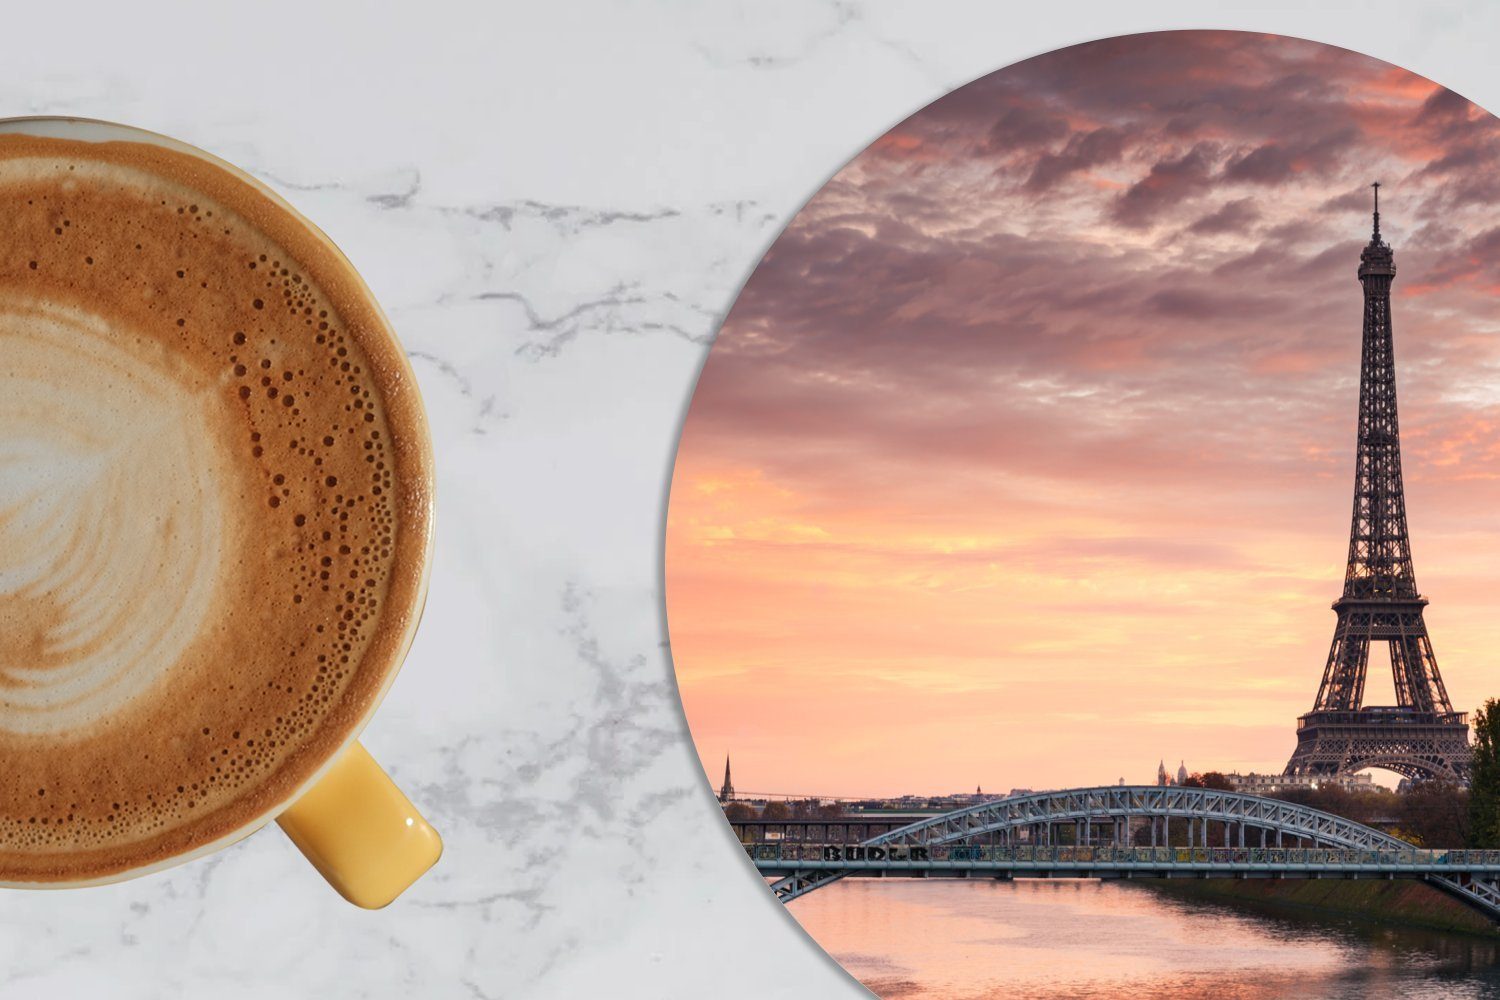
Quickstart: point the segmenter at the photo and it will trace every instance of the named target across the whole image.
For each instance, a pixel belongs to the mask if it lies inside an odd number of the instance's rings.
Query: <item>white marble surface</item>
[[[675,692],[662,617],[659,544],[672,452],[695,372],[736,289],[779,228],[834,169],[889,125],[957,84],[1019,58],[1099,35],[1171,27],[1245,27],[1329,40],[1401,63],[1500,111],[1500,76],[1489,59],[1500,10],[1482,3],[1229,4],[778,2],[637,1],[626,3],[176,5],[154,2],[6,7],[0,41],[0,114],[82,114],[138,124],[189,140],[255,171],[324,227],[364,272],[411,351],[433,421],[441,482],[435,576],[424,624],[408,664],[364,740],[444,830],[448,850],[438,869],[390,909],[366,914],[339,901],[273,827],[208,860],[110,889],[5,895],[0,910],[0,996],[634,997],[811,998],[863,995],[763,892],[721,820],[693,755]]]

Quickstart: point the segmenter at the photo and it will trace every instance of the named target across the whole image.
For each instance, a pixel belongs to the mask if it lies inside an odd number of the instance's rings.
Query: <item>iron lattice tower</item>
[[[1390,292],[1396,270],[1393,251],[1380,237],[1377,182],[1371,239],[1361,254],[1358,275],[1365,296],[1354,500],[1343,595],[1332,605],[1338,619],[1315,705],[1298,720],[1298,743],[1284,773],[1331,776],[1378,765],[1411,778],[1467,779],[1470,757],[1466,715],[1452,709],[1426,628],[1423,609],[1429,602],[1417,591],[1410,549],[1401,466]],[[1363,700],[1370,646],[1378,642],[1388,645],[1397,706],[1364,706]]]

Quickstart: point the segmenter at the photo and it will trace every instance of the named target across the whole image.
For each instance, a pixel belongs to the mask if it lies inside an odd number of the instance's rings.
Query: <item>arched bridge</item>
[[[1500,851],[1424,850],[1357,822],[1285,801],[1228,791],[1174,786],[1107,786],[1021,795],[989,801],[913,823],[854,844],[787,842],[746,844],[746,849],[779,898],[788,901],[850,875],[893,877],[981,877],[1416,878],[1426,880],[1500,920]],[[1186,831],[1186,846],[1169,846],[1173,830]]]

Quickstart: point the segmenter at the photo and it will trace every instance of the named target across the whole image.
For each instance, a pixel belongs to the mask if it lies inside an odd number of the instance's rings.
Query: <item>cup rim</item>
[[[433,554],[435,463],[430,425],[411,363],[387,315],[358,270],[334,241],[321,229],[272,188],[243,169],[197,146],[155,131],[108,120],[64,115],[0,116],[0,135],[15,134],[100,142],[145,142],[198,158],[224,170],[276,204],[341,262],[354,286],[361,292],[383,335],[389,340],[401,379],[411,388],[410,427],[422,457],[420,477],[424,493],[420,575],[413,592],[406,624],[379,685],[365,709],[344,738],[305,779],[277,802],[226,834],[171,856],[95,878],[38,882],[0,880],[0,888],[55,890],[111,885],[177,867],[238,843],[270,823],[322,779],[335,762],[353,745],[378,710],[409,653],[424,611],[429,587]]]

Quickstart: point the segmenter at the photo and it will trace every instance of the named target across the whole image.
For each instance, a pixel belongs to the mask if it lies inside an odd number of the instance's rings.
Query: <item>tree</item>
[[[1455,782],[1436,779],[1414,782],[1398,799],[1397,815],[1399,827],[1408,839],[1423,847],[1436,848],[1449,848],[1463,846],[1469,840],[1469,798],[1464,789]]]
[[[1182,787],[1189,787],[1233,791],[1233,785],[1222,772],[1211,771],[1202,773],[1193,772],[1182,783]]]
[[[766,803],[761,812],[761,819],[766,820],[782,820],[790,818],[791,810],[784,801],[774,800]]]
[[[1482,848],[1500,848],[1500,702],[1490,697],[1475,714],[1473,723],[1474,741],[1469,801],[1469,841],[1472,846]]]
[[[734,822],[753,821],[758,814],[756,809],[748,803],[740,801],[732,801],[725,804],[723,808],[727,820]]]

